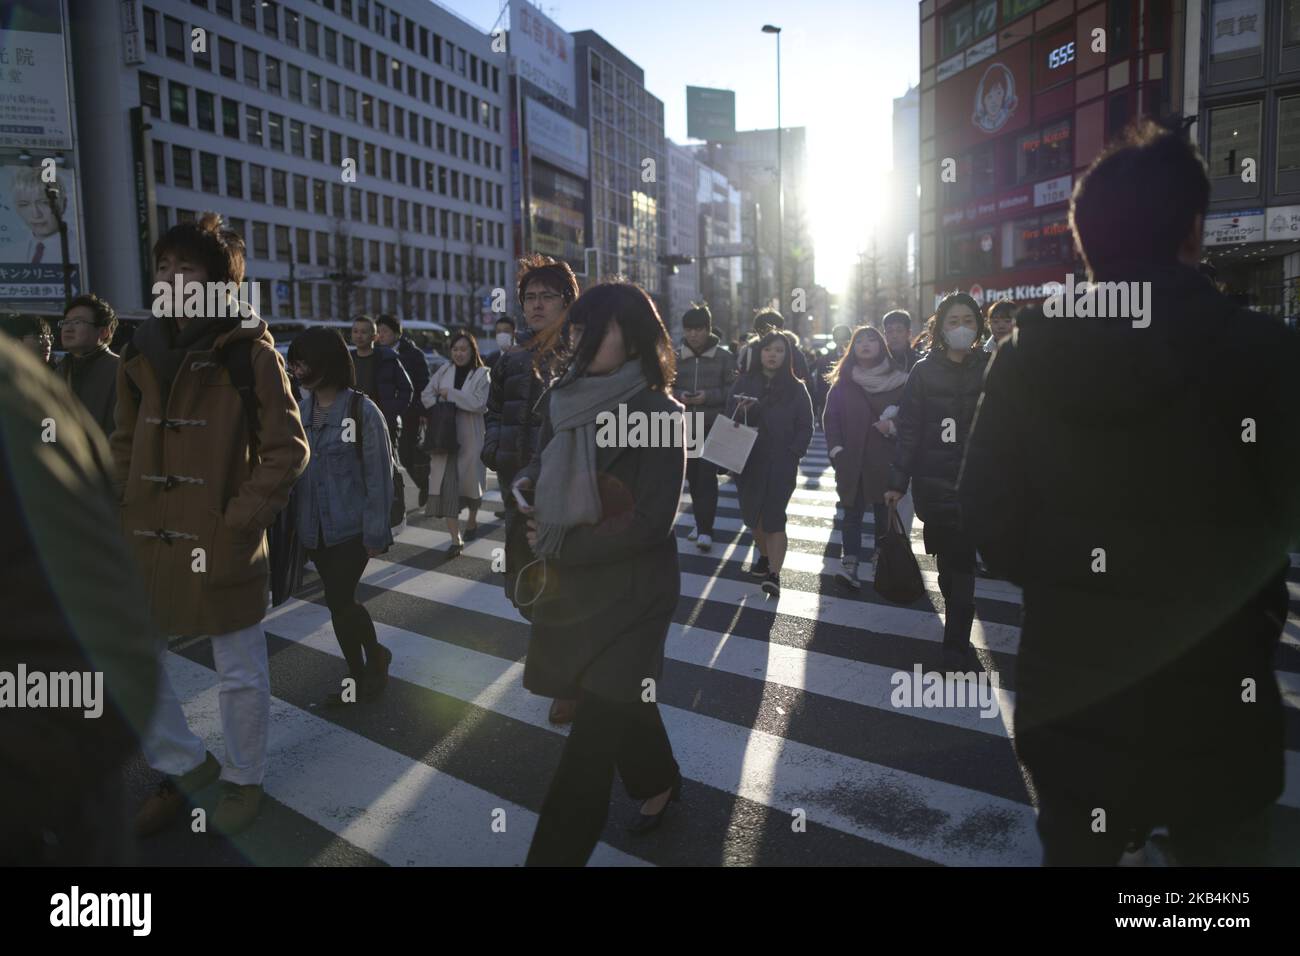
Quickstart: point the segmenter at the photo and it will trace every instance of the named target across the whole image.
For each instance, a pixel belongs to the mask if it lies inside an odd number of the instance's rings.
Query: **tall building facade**
[[[574,33],[578,107],[589,132],[591,164],[591,193],[588,218],[591,245],[597,250],[601,275],[619,274],[642,285],[663,312],[667,307],[664,268],[660,261],[667,245],[663,225],[668,169],[664,134],[663,103],[645,88],[643,70],[597,33],[587,30]]]
[[[744,302],[741,289],[743,257],[721,254],[743,247],[741,193],[722,171],[700,162],[697,166],[697,189],[694,197],[698,215],[701,258],[698,262],[701,293],[709,305],[720,335],[727,339],[738,335],[744,315]]]
[[[701,248],[700,219],[696,196],[700,174],[694,151],[666,139],[668,170],[665,233],[667,255],[697,257],[691,264],[678,266],[676,274],[667,278],[667,313],[661,317],[675,341],[680,336],[682,315],[692,302],[701,300],[701,270],[704,265],[698,258]]]
[[[86,195],[86,239],[97,291],[124,309],[149,308],[150,241],[171,225],[209,209],[221,212],[246,239],[249,277],[261,283],[263,312],[271,319],[340,319],[366,311],[393,311],[408,319],[477,324],[491,290],[510,282],[507,83],[504,57],[480,29],[437,5],[417,0],[207,0],[126,0],[122,3],[71,0],[79,136],[102,161],[96,179],[121,185]]]
[[[925,0],[920,5],[921,46],[920,131],[920,306],[927,311],[949,290],[968,291],[984,304],[1005,296],[1021,302],[1042,301],[1045,282],[1059,282],[1079,267],[1068,222],[1068,203],[1075,180],[1113,135],[1140,114],[1176,123],[1182,107],[1185,44],[1179,0]]]
[[[894,299],[915,315],[920,302],[917,293],[917,249],[919,238],[920,204],[918,193],[920,153],[920,87],[910,87],[904,95],[893,100],[891,185],[888,218],[890,233],[884,237],[886,280]]]
[[[1189,83],[1183,112],[1196,119],[1195,135],[1209,167],[1212,190],[1205,234],[1205,253],[1229,291],[1250,306],[1293,321],[1300,310],[1300,3],[1268,3],[1263,0],[1188,0],[1186,11],[1188,77],[1199,81],[1199,86]]]

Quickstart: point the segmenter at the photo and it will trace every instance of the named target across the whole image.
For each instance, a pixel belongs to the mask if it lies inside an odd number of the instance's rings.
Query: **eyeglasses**
[[[56,328],[60,330],[76,328],[80,326],[94,326],[96,323],[82,319],[74,320],[62,320],[56,323]]]
[[[526,307],[540,302],[546,305],[550,304],[557,300],[563,298],[560,294],[549,292],[543,293],[528,293],[523,298],[523,302]]]

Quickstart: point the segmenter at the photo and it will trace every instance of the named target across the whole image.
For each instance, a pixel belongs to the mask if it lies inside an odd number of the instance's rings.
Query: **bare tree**
[[[477,236],[471,235],[469,248],[466,255],[465,282],[466,291],[464,325],[478,327],[482,310],[481,303],[483,295],[487,294],[488,286],[486,264],[478,254],[479,250]]]
[[[340,318],[345,322],[351,321],[360,282],[365,278],[360,269],[361,263],[354,261],[350,231],[342,217],[335,217],[332,224],[331,235],[333,250],[331,265],[332,271],[328,278],[333,280]]]
[[[404,321],[415,317],[415,295],[422,290],[424,283],[423,277],[413,264],[417,249],[409,244],[406,232],[399,228],[396,232],[396,254],[395,270],[392,282],[397,291],[399,312]]]

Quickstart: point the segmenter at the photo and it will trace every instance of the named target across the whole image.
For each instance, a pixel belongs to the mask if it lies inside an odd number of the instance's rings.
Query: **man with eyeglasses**
[[[116,381],[119,356],[109,348],[117,325],[117,318],[112,306],[94,294],[84,294],[72,299],[59,326],[61,343],[66,353],[56,368],[107,436],[113,433],[116,398]]]
[[[49,325],[43,317],[13,313],[0,314],[0,331],[19,341],[41,360],[45,366],[49,367],[53,340]]]

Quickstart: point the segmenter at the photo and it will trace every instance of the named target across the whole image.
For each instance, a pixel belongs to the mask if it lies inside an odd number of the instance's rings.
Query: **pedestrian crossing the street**
[[[741,520],[734,483],[722,483],[712,551],[704,555],[687,536],[693,527],[689,494],[684,496],[676,528],[683,594],[667,641],[658,703],[685,781],[682,799],[655,834],[632,838],[622,825],[638,810],[616,782],[609,820],[592,865],[1038,865],[1040,857],[1032,799],[1011,745],[1021,601],[1019,588],[979,577],[973,642],[995,685],[996,713],[969,707],[899,708],[892,701],[896,675],[938,669],[944,608],[932,559],[924,555],[918,521],[912,539],[927,585],[928,598],[908,608],[890,604],[873,593],[869,560],[858,569],[863,588],[852,592],[833,578],[841,563],[833,477],[820,431],[806,456],[789,513],[789,549],[779,598],[768,598],[744,571],[753,546]],[[376,702],[328,708],[318,702],[347,673],[316,578],[266,618],[273,694],[265,811],[258,823],[235,839],[240,861],[257,864],[522,865],[567,730],[547,723],[549,700],[529,694],[520,684],[530,628],[506,599],[494,562],[504,541],[499,492],[490,490],[479,510],[480,534],[453,559],[443,522],[412,511],[392,550],[368,564],[360,590],[382,643],[393,652],[388,689]],[[206,641],[174,645],[166,666],[192,726],[218,756],[221,751],[217,680]],[[1300,568],[1292,566],[1291,609],[1279,658],[1287,725],[1286,786],[1279,811],[1300,822]],[[871,546],[870,512],[863,543]]]

